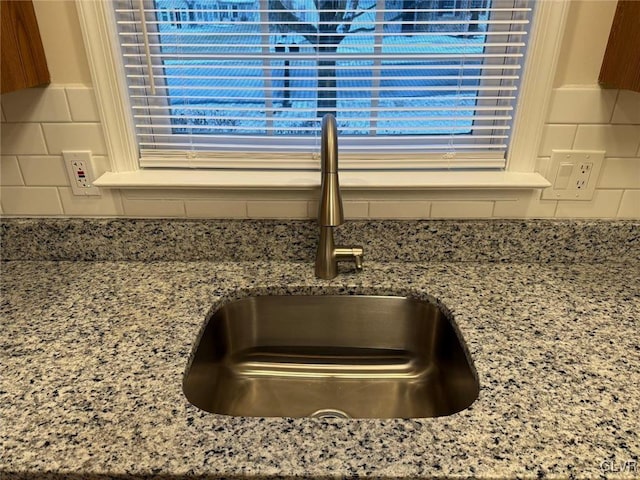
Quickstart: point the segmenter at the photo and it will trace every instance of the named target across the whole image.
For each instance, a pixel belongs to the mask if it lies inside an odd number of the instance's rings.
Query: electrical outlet
[[[594,192],[598,177],[604,159],[605,151],[553,150],[547,178],[553,185],[543,190],[542,199],[571,200],[591,200]]]
[[[91,151],[63,151],[63,156],[72,189],[74,195],[85,196],[97,196],[101,195],[99,188],[93,185],[94,176],[91,161]]]
[[[578,167],[576,177],[575,188],[578,190],[582,190],[586,188],[589,183],[589,179],[593,165],[593,162],[582,162]]]

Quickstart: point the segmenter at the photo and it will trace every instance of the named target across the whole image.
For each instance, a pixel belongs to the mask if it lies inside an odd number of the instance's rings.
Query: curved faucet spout
[[[363,249],[359,247],[341,247],[335,246],[333,228],[344,223],[343,206],[339,185],[338,170],[338,139],[336,119],[333,115],[328,114],[323,117],[322,126],[321,151],[321,198],[319,207],[318,222],[320,226],[320,236],[315,265],[315,273],[318,278],[327,279],[334,278],[337,274],[337,261],[342,260],[353,260],[357,271],[362,270]]]
[[[338,173],[338,144],[337,123],[335,117],[331,114],[327,114],[323,117],[322,124],[321,147],[321,151],[322,173]]]
[[[323,117],[322,126],[321,149],[321,190],[322,188],[319,216],[319,222],[321,226],[339,226],[344,222],[343,207],[338,178],[338,144],[336,119],[333,115],[328,114]]]

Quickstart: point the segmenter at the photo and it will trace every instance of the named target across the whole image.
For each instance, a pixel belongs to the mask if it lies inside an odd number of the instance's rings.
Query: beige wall
[[[308,192],[218,194],[206,191],[103,191],[102,197],[77,197],[72,195],[62,163],[61,151],[89,149],[94,152],[94,166],[98,173],[107,170],[109,164],[96,108],[77,14],[72,0],[34,0],[53,83],[48,89],[32,89],[2,96],[2,132],[0,180],[2,185],[0,206],[4,215],[223,217],[245,218],[250,217],[304,218],[314,216],[314,195]],[[538,171],[546,174],[552,149],[604,149],[608,153],[592,201],[540,201],[540,192],[513,194],[446,192],[389,194],[384,192],[346,193],[346,214],[352,218],[563,217],[640,218],[640,93],[599,89],[597,79],[616,4],[615,0],[579,0],[572,3],[562,47],[550,112],[538,154]]]
[[[52,84],[92,84],[85,51],[83,44],[79,21],[74,2],[69,0],[34,0],[34,5],[51,77]],[[81,0],[85,1],[95,1],[93,0]]]
[[[555,81],[555,86],[570,85],[590,85],[597,84],[598,77],[616,6],[617,0],[583,0],[572,2],[569,13]]]

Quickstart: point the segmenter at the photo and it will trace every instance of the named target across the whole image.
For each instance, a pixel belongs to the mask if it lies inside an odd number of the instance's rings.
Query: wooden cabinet
[[[631,90],[640,92],[640,0],[619,0],[615,15],[599,78],[599,82],[605,87]]]
[[[1,94],[21,89],[50,83],[50,77],[32,2],[23,0],[0,0],[1,28]]]

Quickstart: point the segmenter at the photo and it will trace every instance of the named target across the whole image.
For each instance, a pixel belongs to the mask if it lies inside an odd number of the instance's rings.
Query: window
[[[131,90],[126,81],[126,72],[118,41],[123,39],[116,29],[113,2],[76,2],[107,144],[111,168],[98,182],[102,186],[122,187],[166,187],[179,186],[184,188],[222,185],[219,173],[202,170],[195,174],[173,168],[179,159],[179,165],[192,167],[211,166],[211,158],[215,158],[216,166],[235,169],[245,167],[262,169],[262,173],[224,174],[224,185],[313,186],[317,180],[316,175],[268,173],[270,168],[284,167],[318,169],[317,152],[305,161],[305,155],[293,155],[295,162],[280,152],[221,153],[216,157],[216,152],[184,149],[179,156],[173,151],[156,149],[152,159],[159,165],[172,167],[167,169],[141,167],[139,149],[128,96]],[[431,166],[464,166],[466,160],[460,152],[431,153],[427,152],[409,153],[404,148],[406,141],[397,138],[398,148],[376,149],[366,155],[343,151],[345,137],[341,137],[341,169],[363,169],[359,175],[355,170],[342,179],[361,186],[393,188],[476,188],[505,189],[540,188],[548,184],[540,175],[533,173],[551,91],[569,4],[566,0],[535,2],[535,19],[527,30],[531,38],[528,47],[525,73],[514,86],[519,87],[517,109],[511,112],[509,147],[506,169],[502,172],[478,171],[467,174],[465,170],[422,173],[415,170]],[[137,0],[128,4],[132,28],[149,27],[149,39],[153,40],[155,19],[151,12],[146,13],[146,22],[134,22],[141,5],[149,10],[150,2]],[[151,40],[147,53],[143,44],[135,46],[140,58],[151,61],[152,71],[162,74],[162,67],[157,67],[158,51]],[[219,21],[222,8],[212,8],[211,3],[200,0],[212,22]],[[408,18],[417,18],[403,11],[404,17],[400,22],[399,30],[409,36],[412,27],[402,26]],[[484,4],[481,0],[472,0],[472,9],[498,8],[493,4]],[[482,157],[475,150],[466,167],[478,165],[477,158]],[[160,133],[173,128],[169,123],[157,127]],[[412,173],[393,172],[402,168],[412,169]],[[192,33],[186,28],[179,30],[176,25],[175,32]],[[387,173],[374,173],[378,168],[385,168]],[[145,66],[138,65],[139,72],[144,73]],[[158,106],[167,111],[167,103]],[[413,4],[405,3],[407,9]]]
[[[188,0],[144,0],[144,16],[139,1],[117,0],[115,10],[128,89],[143,167],[185,166],[184,158],[198,156],[201,166],[216,166],[216,159],[233,155],[253,155],[266,152],[286,159],[311,158],[317,153],[320,119],[328,112],[337,116],[343,154],[380,156],[382,152],[414,158],[416,167],[504,168],[533,6],[529,0],[241,0],[215,0],[199,3]],[[161,13],[168,9],[176,13],[174,21],[165,21]],[[204,20],[203,13],[216,19]]]

